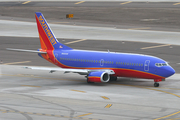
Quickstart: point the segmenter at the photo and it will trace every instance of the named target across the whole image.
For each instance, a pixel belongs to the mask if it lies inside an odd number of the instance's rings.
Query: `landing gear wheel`
[[[154,86],[155,87],[159,87],[159,83],[156,83],[155,81]]]
[[[117,81],[117,77],[115,76],[110,76],[110,81]]]

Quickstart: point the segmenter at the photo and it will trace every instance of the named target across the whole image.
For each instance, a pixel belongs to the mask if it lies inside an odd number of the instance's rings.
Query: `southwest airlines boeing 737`
[[[145,55],[125,53],[100,52],[94,51],[80,50],[76,50],[64,45],[58,41],[49,26],[41,12],[36,12],[35,14],[41,47],[38,51],[30,50],[18,49],[6,48],[9,50],[38,53],[39,56],[52,63],[62,68],[30,67],[25,67],[31,69],[46,70],[50,70],[50,72],[60,71],[64,71],[66,73],[72,72],[77,73],[81,75],[86,75],[88,83],[99,82],[107,82],[111,80],[117,80],[117,77],[144,78],[143,79],[154,79],[154,86],[156,87],[160,86],[158,82],[163,81],[168,77],[174,74],[175,70],[165,61],[159,58],[151,56]]]

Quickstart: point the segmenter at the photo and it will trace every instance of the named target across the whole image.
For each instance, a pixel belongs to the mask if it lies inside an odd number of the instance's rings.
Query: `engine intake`
[[[87,81],[90,82],[107,82],[111,79],[110,78],[109,74],[103,71],[94,71],[96,72],[91,72],[89,73]]]

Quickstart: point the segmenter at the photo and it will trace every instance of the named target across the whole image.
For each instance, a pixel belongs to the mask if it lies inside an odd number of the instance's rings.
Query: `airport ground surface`
[[[81,120],[124,120],[175,120],[180,119],[180,91],[180,84],[179,80],[180,74],[179,63],[180,57],[180,49],[179,42],[173,40],[174,36],[178,33],[180,24],[178,15],[180,12],[178,4],[174,2],[152,3],[143,2],[139,3],[135,2],[108,2],[108,4],[103,2],[85,2],[77,4],[79,1],[74,2],[32,2],[21,4],[25,2],[16,2],[0,3],[0,19],[5,21],[1,21],[0,31],[4,36],[1,33],[0,42],[0,120],[42,120],[40,119],[49,120],[61,119],[64,120],[73,120],[77,119]],[[83,36],[82,40],[76,39],[67,39],[68,36],[61,38],[61,34],[57,35],[60,42],[75,49],[79,49],[105,51],[135,53],[152,55],[165,59],[175,69],[177,74],[169,78],[165,82],[161,82],[159,88],[154,88],[152,80],[135,79],[125,78],[119,78],[117,82],[103,83],[87,84],[85,77],[75,74],[65,74],[61,72],[57,72],[50,74],[49,71],[43,71],[24,69],[23,66],[39,66],[56,67],[36,55],[38,54],[7,51],[4,48],[22,48],[35,50],[40,47],[39,41],[37,37],[29,37],[26,32],[24,26],[19,25],[35,21],[33,12],[38,11],[43,12],[48,21],[55,25],[68,25],[63,34],[69,34],[70,38],[78,36]],[[86,34],[87,38],[82,35],[88,31],[82,31],[81,35],[68,29],[75,24],[76,29],[81,29],[81,25],[91,26],[95,28],[87,28],[99,32],[101,30],[110,28],[116,26],[116,29],[122,29],[126,30],[132,28],[140,32],[145,30],[152,31],[151,34],[147,33],[144,41],[138,42],[138,40],[132,41],[127,38],[116,40],[95,39],[98,33]],[[162,36],[169,33],[173,36],[166,39],[170,44],[148,41],[152,37],[157,40]],[[65,19],[66,13],[74,12],[74,19]],[[9,28],[6,20],[11,21],[10,25],[14,23],[16,27]],[[33,33],[36,29],[29,28],[29,32],[33,32],[32,36],[37,36],[37,33]],[[15,33],[21,29],[18,36],[14,37]],[[95,36],[93,39],[89,39],[89,36]],[[117,33],[112,32],[115,37]],[[61,26],[56,27],[60,30]],[[133,35],[127,34],[133,38]],[[3,26],[3,23],[8,26]],[[155,34],[156,31],[160,33]],[[22,22],[16,23],[18,21]]]

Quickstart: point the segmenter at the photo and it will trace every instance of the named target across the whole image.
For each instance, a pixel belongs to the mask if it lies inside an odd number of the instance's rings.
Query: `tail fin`
[[[36,20],[37,24],[38,32],[39,32],[39,36],[41,47],[41,49],[46,50],[62,49],[73,49],[58,42],[58,41],[50,28],[44,17],[42,13],[38,12],[36,12],[35,15]]]

